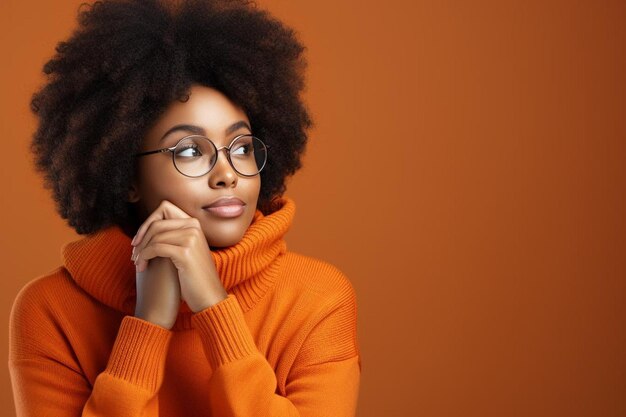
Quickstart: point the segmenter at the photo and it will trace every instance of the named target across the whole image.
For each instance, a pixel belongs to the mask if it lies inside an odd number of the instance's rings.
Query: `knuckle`
[[[194,229],[194,236],[198,242],[201,242],[205,240],[204,232],[200,229]]]
[[[152,222],[151,227],[153,227],[155,231],[158,231],[162,229],[164,224],[164,219],[159,219]]]

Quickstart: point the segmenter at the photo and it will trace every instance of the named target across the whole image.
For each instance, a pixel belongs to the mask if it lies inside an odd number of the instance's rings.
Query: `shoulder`
[[[356,292],[352,283],[343,270],[328,262],[309,256],[295,252],[287,251],[284,256],[283,265],[283,278],[289,280],[290,287],[299,292],[303,293],[333,302],[350,301],[354,302],[356,298]]]
[[[30,309],[24,308],[29,306],[40,305],[47,301],[46,295],[51,291],[56,291],[67,285],[67,272],[64,267],[59,267],[44,275],[40,276],[26,283],[18,292],[14,300],[12,310],[25,310],[30,311]]]
[[[22,355],[37,353],[44,355],[51,353],[45,351],[42,341],[49,339],[51,335],[59,331],[59,326],[57,314],[60,306],[72,290],[71,279],[64,267],[59,267],[45,275],[35,278],[24,285],[16,295],[11,308],[9,322],[10,356],[14,359]]]
[[[83,373],[76,348],[79,344],[82,349],[90,350],[85,346],[93,346],[86,341],[98,340],[96,337],[85,337],[85,333],[73,325],[74,319],[82,319],[82,322],[87,322],[94,335],[103,331],[84,308],[86,298],[65,267],[59,266],[53,270],[26,283],[17,294],[12,304],[9,321],[9,341],[8,358],[10,363],[26,360],[46,361],[50,363],[61,364],[78,373]]]
[[[64,267],[61,266],[44,275],[36,278],[26,283],[18,292],[14,300],[11,311],[12,316],[17,313],[24,315],[35,314],[50,307],[54,298],[50,295],[69,290],[74,286],[68,272]]]
[[[301,365],[322,364],[347,359],[359,354],[357,338],[357,300],[354,286],[344,271],[331,263],[312,257],[288,251],[285,258],[283,282],[281,286],[292,291],[290,297],[279,295],[284,299],[289,299],[290,314],[306,316],[299,326],[301,334],[296,361]]]

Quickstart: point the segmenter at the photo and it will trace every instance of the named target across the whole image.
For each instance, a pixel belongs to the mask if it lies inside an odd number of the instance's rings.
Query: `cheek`
[[[260,176],[256,176],[258,177],[254,177],[252,182],[250,185],[250,195],[249,197],[251,202],[254,202],[255,207],[258,201],[258,197],[260,192],[261,184]]]
[[[157,161],[153,160],[140,166],[138,171],[140,176],[138,182],[144,204],[149,208],[150,212],[157,208],[161,201],[165,199],[171,201],[183,201],[188,197],[189,191],[184,188],[189,185],[185,178],[177,172],[173,168],[161,162],[171,162],[170,160],[162,161]],[[154,159],[158,159],[156,155]]]

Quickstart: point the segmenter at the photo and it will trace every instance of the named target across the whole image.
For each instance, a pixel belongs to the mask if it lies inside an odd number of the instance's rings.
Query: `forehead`
[[[185,102],[175,101],[171,103],[156,121],[153,126],[147,133],[147,139],[158,142],[165,133],[175,126],[183,124],[201,127],[211,139],[227,139],[227,128],[239,121],[243,121],[250,125],[249,121],[244,111],[221,92],[213,88],[194,84],[189,91],[189,99]],[[179,136],[185,132],[176,132]]]

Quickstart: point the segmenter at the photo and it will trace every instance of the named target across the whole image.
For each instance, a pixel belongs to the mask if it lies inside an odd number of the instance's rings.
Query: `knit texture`
[[[282,197],[276,211],[265,216],[258,210],[241,241],[231,247],[212,250],[211,254],[228,297],[216,304],[195,314],[183,300],[174,327],[170,330],[133,316],[136,301],[135,268],[131,259],[131,239],[116,225],[64,245],[62,251],[65,264],[27,284],[20,290],[12,307],[9,326],[9,367],[17,416],[158,416],[162,417],[195,416],[355,416],[361,370],[361,357],[358,346],[356,293],[351,283],[339,269],[329,263],[287,250],[284,236],[291,226],[295,212],[295,203],[288,197]]]

